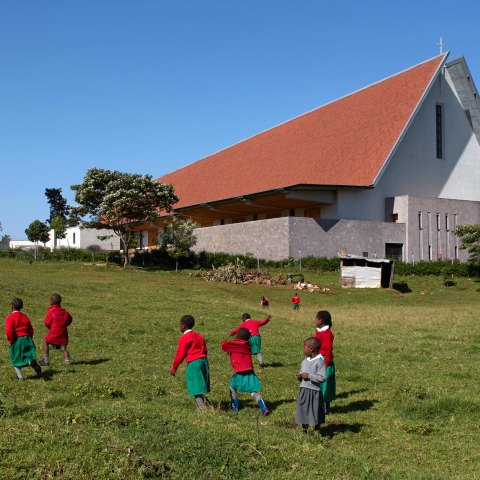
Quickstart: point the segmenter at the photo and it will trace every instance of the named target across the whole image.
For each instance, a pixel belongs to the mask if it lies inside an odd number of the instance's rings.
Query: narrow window
[[[428,229],[427,233],[428,237],[428,259],[431,261],[433,258],[432,239],[432,227],[431,216],[431,212],[427,212],[427,217]]]
[[[72,244],[75,244],[76,242],[76,234],[74,231],[73,234]]]
[[[449,217],[447,213],[445,216],[445,229],[448,233],[449,229]]]
[[[436,106],[436,155],[437,159],[443,159],[443,110],[442,105],[438,104]]]
[[[420,211],[418,214],[418,226],[419,230],[422,230],[423,228],[423,223],[422,214]]]

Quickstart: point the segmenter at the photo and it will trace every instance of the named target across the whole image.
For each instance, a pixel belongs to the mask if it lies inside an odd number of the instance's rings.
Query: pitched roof
[[[180,200],[174,208],[190,206],[297,185],[354,186],[372,186],[424,97],[447,55],[443,54],[270,129],[159,178],[160,182],[173,184],[176,193]]]

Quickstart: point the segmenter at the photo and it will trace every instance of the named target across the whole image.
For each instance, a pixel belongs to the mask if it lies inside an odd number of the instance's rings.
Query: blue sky
[[[328,2],[321,0],[76,0],[0,0],[0,220],[4,233],[15,239],[25,238],[24,229],[37,218],[43,221],[49,216],[44,188],[61,188],[68,201],[73,201],[70,185],[80,182],[89,167],[162,175],[323,104],[439,54],[438,41],[442,35],[451,60],[464,54],[476,84],[480,87],[480,43],[478,37],[480,2],[461,0],[354,1]]]

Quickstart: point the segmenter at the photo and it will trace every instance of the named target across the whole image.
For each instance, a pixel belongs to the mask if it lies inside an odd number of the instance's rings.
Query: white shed
[[[389,259],[367,258],[358,256],[348,255],[341,258],[341,284],[342,288],[391,288],[393,280],[394,262]]]

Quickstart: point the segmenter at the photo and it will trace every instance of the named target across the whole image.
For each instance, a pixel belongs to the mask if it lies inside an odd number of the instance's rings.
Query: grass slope
[[[45,330],[43,323],[49,295],[57,290],[64,298],[63,306],[75,316],[70,331],[71,367],[63,366],[60,352],[52,351],[50,364],[40,380],[26,369],[27,381],[16,382],[5,341],[0,360],[0,477],[7,479],[131,479],[154,478],[189,479],[292,479],[305,478],[348,479],[480,479],[479,415],[480,399],[480,373],[479,284],[467,278],[454,287],[445,288],[440,277],[404,277],[403,294],[395,290],[341,290],[337,274],[305,275],[309,279],[331,289],[328,293],[301,293],[301,311],[294,315],[290,302],[292,287],[243,286],[208,283],[187,274],[99,268],[80,264],[32,264],[0,259],[0,303],[4,317],[8,315],[11,297],[20,296],[33,323],[38,353]],[[302,340],[313,333],[315,311],[326,308],[333,313],[338,396],[328,420],[345,424],[325,426],[323,433],[302,436],[293,422],[298,383],[294,377],[302,359]],[[251,399],[243,396],[243,408],[236,417],[229,409],[228,383],[231,373],[228,359],[218,347],[246,310],[255,318],[263,317],[258,302],[264,293],[271,299],[272,323],[262,328],[262,352],[269,368],[258,371],[272,415],[263,419]],[[206,337],[211,369],[213,411],[201,414],[186,394],[183,365],[174,379],[168,374],[177,344],[179,316],[191,312],[197,320],[196,330]]]

